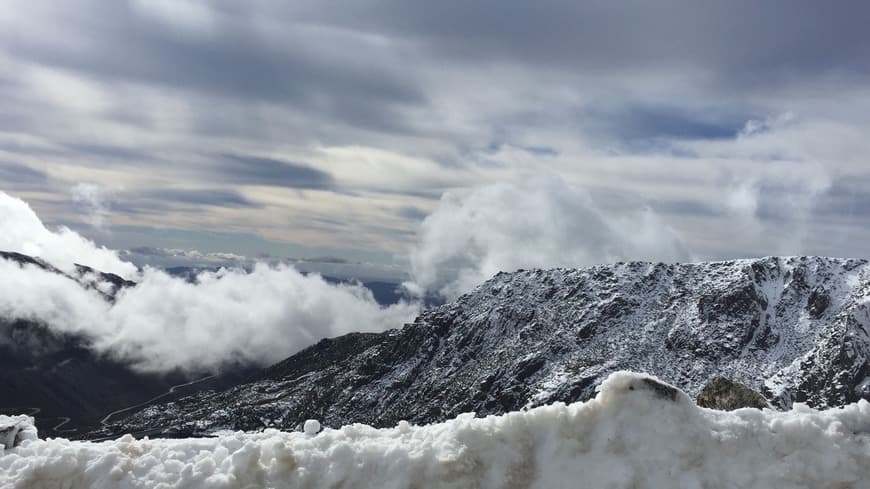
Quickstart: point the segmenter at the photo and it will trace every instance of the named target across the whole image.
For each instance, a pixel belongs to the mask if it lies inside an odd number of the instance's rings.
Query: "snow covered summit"
[[[466,414],[443,423],[417,427],[401,421],[395,427],[376,429],[360,424],[308,433],[271,430],[257,433],[226,432],[210,438],[137,440],[130,436],[104,442],[72,442],[62,439],[26,440],[18,447],[0,453],[0,486],[11,489],[196,488],[352,488],[429,489],[440,488],[519,489],[523,488],[658,489],[717,487],[742,488],[863,488],[870,479],[870,403],[864,400],[841,408],[818,412],[798,403],[790,412],[749,409],[725,412],[697,408],[684,392],[645,375],[618,372],[609,376],[594,399],[584,403],[550,405],[523,412],[479,418]]]
[[[449,419],[463,412],[498,414],[560,401],[571,402],[592,398],[595,387],[614,371],[625,369],[653,373],[695,397],[708,380],[720,375],[758,390],[775,406],[784,410],[797,400],[818,408],[839,406],[870,397],[870,335],[870,266],[866,261],[815,257],[768,258],[692,264],[672,264],[635,262],[578,269],[530,270],[499,274],[456,301],[425,312],[410,326],[380,334],[355,334],[324,341],[268,369],[255,381],[221,392],[204,393],[144,410],[106,430],[107,437],[125,433],[182,436],[222,429],[258,430],[268,428],[299,429],[304,419],[315,418],[332,427],[358,422],[386,428],[403,419],[421,424]]]

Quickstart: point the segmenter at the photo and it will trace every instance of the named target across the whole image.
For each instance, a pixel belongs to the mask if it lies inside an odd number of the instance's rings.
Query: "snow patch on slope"
[[[269,430],[259,433],[225,433],[213,438],[136,440],[128,435],[109,442],[73,442],[62,439],[24,441],[20,447],[0,453],[0,486],[11,489],[200,487],[411,488],[632,488],[637,489],[722,487],[741,488],[789,488],[858,487],[870,477],[870,403],[863,401],[842,408],[819,412],[798,404],[790,413],[744,409],[728,413],[697,408],[683,392],[647,376],[621,372],[610,375],[592,401],[569,405],[559,404],[483,419],[466,414],[444,423],[414,428],[404,422],[392,429],[376,429],[360,424],[308,434]]]

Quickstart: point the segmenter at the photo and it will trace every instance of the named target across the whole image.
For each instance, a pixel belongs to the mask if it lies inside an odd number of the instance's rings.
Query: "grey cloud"
[[[51,43],[33,36],[4,36],[3,42],[9,55],[75,71],[100,79],[144,83],[241,100],[258,100],[292,105],[298,109],[329,115],[350,123],[391,125],[398,113],[391,111],[391,105],[418,104],[425,102],[423,93],[390,58],[389,51],[372,48],[323,30],[303,30],[292,17],[284,18],[286,29],[278,36],[267,36],[258,31],[247,14],[219,17],[216,27],[220,35],[198,37],[147,18],[123,2],[101,3],[81,1],[76,5],[57,6],[53,20],[65,29],[70,29],[63,43]],[[100,15],[91,15],[93,9],[100,9]]]
[[[156,202],[157,206],[177,204],[186,204],[221,207],[248,207],[255,208],[261,206],[235,191],[222,189],[163,189],[143,192],[139,195],[152,203]],[[133,207],[144,205],[147,209],[148,202],[127,204]]]
[[[317,263],[340,264],[346,264],[359,263],[357,262],[352,262],[346,259],[338,257],[324,256],[318,256],[320,257],[298,259],[298,261],[303,262]]]
[[[663,215],[693,216],[708,217],[717,217],[723,215],[723,211],[712,206],[706,203],[692,200],[685,200],[674,199],[670,200],[659,200],[650,204],[654,210]]]
[[[27,187],[44,185],[47,181],[47,175],[43,172],[22,164],[0,161],[0,183],[5,187]]]
[[[429,214],[425,211],[417,207],[413,206],[402,206],[398,211],[398,215],[403,218],[408,220],[417,221],[421,221]]]
[[[870,189],[870,177],[866,176],[857,177],[853,176],[835,181],[828,190],[821,196],[816,211],[820,216],[840,216],[850,218],[858,217],[864,220],[870,218],[870,192],[866,189]]]
[[[472,72],[489,65],[510,64],[532,74],[541,67],[557,70],[560,81],[581,93],[593,86],[616,87],[610,98],[625,99],[618,87],[644,87],[648,75],[664,72],[675,77],[703,74],[707,85],[694,98],[710,96],[708,105],[734,106],[717,95],[733,95],[736,87],[778,88],[785,82],[842,73],[851,76],[870,74],[870,63],[864,55],[870,48],[864,22],[870,7],[858,3],[849,8],[814,2],[733,2],[726,4],[703,4],[687,1],[598,3],[546,0],[532,4],[517,1],[443,2],[386,1],[339,4],[328,2],[209,2],[214,32],[196,34],[150,19],[127,3],[79,0],[44,4],[39,24],[58,30],[57,39],[21,32],[0,33],[0,48],[15,58],[72,70],[97,81],[125,81],[222,100],[222,104],[205,105],[205,100],[191,98],[197,131],[213,136],[278,137],[263,126],[287,126],[276,131],[297,142],[323,141],[357,145],[362,140],[386,144],[372,134],[385,134],[397,139],[411,135],[434,138],[458,152],[467,144],[480,145],[480,141],[456,128],[430,123],[433,88],[439,87],[438,66]],[[714,117],[687,109],[692,100],[667,100],[673,107],[640,106],[609,114],[576,114],[580,119],[602,118],[605,132],[611,139],[628,138],[634,151],[645,151],[651,138],[722,138],[731,136],[746,120]],[[237,103],[243,107],[262,102],[282,107],[311,121],[307,126],[226,108]],[[515,120],[513,113],[482,122],[480,132],[497,131],[496,124],[535,125],[539,122]],[[262,28],[263,18],[285,27],[268,32]],[[551,123],[562,125],[571,122],[563,116],[549,116]],[[537,107],[543,115],[571,108]],[[336,125],[345,125],[364,132],[350,135]],[[413,145],[408,141],[390,140],[391,145]],[[455,154],[442,150],[438,157],[455,158]],[[524,81],[496,80],[503,86]],[[125,120],[137,116],[121,111]],[[529,110],[519,102],[516,111]],[[580,125],[595,132],[595,125]]]
[[[711,109],[691,111],[678,107],[664,107],[636,105],[620,108],[612,111],[589,109],[583,117],[589,121],[588,125],[593,132],[607,133],[619,140],[632,141],[658,139],[677,139],[682,140],[705,139],[727,139],[736,137],[740,129],[752,115],[720,117]]]
[[[539,156],[557,156],[560,154],[557,149],[545,146],[520,146],[521,149],[532,154]]]
[[[117,162],[142,162],[154,158],[151,154],[146,151],[131,147],[126,147],[100,144],[96,143],[70,143],[65,146],[72,154],[80,155],[84,155]]]
[[[866,55],[870,40],[865,21],[870,13],[870,5],[858,2],[773,1],[761,3],[748,0],[724,3],[695,2],[688,0],[675,0],[651,3],[640,0],[625,2],[570,2],[551,0],[531,3],[514,0],[415,2],[394,0],[367,4],[355,3],[334,13],[308,12],[325,22],[338,16],[343,23],[424,41],[432,48],[449,56],[467,59],[500,57],[507,60],[577,69],[617,69],[669,65],[682,68],[690,65],[715,67],[717,75],[749,83],[771,80],[757,77],[758,73],[779,73],[782,77],[850,67],[866,75],[870,70]]]
[[[795,1],[704,3],[683,0],[608,2],[514,1],[428,2],[388,0],[353,2],[252,0],[200,2],[216,16],[211,30],[200,32],[153,20],[127,3],[74,0],[59,2],[32,0],[33,9],[15,11],[14,25],[0,18],[0,63],[11,68],[0,72],[0,148],[5,158],[36,168],[62,163],[71,174],[96,181],[111,178],[120,165],[141,188],[127,188],[113,212],[152,214],[211,212],[210,206],[259,209],[259,203],[232,189],[234,184],[329,190],[347,195],[389,197],[408,230],[423,214],[408,197],[436,200],[443,191],[465,185],[464,179],[421,179],[409,165],[407,176],[350,184],[304,162],[312,147],[358,146],[439,163],[445,174],[471,168],[468,187],[493,179],[512,179],[516,168],[549,167],[587,185],[605,210],[623,208],[639,195],[652,195],[655,210],[676,216],[705,216],[718,210],[701,196],[693,203],[687,196],[716,193],[715,175],[747,155],[761,164],[777,159],[829,163],[828,151],[793,151],[798,145],[838,146],[840,137],[797,135],[794,143],[765,145],[763,139],[777,137],[778,127],[750,141],[731,140],[748,119],[761,119],[792,111],[823,128],[843,124],[859,133],[867,126],[868,5]],[[818,214],[862,213],[868,204],[862,188],[845,183],[819,198]],[[762,198],[752,218],[790,223],[789,190],[761,187]],[[317,210],[299,227],[327,231],[341,240],[358,230],[338,212]],[[48,193],[66,182],[0,168],[2,183],[23,179]],[[832,158],[831,176],[867,173],[865,166]],[[698,167],[674,169],[666,159],[693,159]],[[71,75],[83,82],[85,97],[75,97],[78,86],[57,75]],[[397,230],[367,226],[363,231],[393,237]],[[62,222],[63,210],[51,217]]]
[[[213,167],[220,176],[238,184],[249,184],[278,186],[303,189],[327,189],[334,187],[334,180],[330,174],[303,164],[283,161],[262,157],[228,154],[218,155]]]

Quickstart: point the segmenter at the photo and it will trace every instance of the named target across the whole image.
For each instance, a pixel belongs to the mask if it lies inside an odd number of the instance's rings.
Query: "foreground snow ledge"
[[[219,437],[181,440],[136,440],[129,436],[107,442],[73,442],[63,439],[25,440],[18,447],[0,452],[0,487],[7,488],[303,488],[618,488],[854,488],[870,486],[870,403],[865,401],[842,408],[819,412],[801,406],[787,413],[746,409],[726,413],[698,408],[683,392],[646,376],[623,372],[612,374],[602,385],[596,398],[586,403],[547,406],[528,411],[481,419],[466,414],[444,423],[415,428],[403,423],[393,429],[376,429],[358,424],[335,430],[327,429],[316,435],[275,431],[224,434]]]

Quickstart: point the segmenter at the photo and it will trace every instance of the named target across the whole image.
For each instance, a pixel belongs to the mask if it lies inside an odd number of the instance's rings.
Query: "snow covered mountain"
[[[592,398],[596,386],[615,370],[631,370],[651,373],[695,396],[709,378],[720,374],[761,391],[776,406],[786,408],[797,400],[818,408],[843,405],[870,396],[870,307],[870,265],[862,260],[809,257],[770,258],[675,265],[635,262],[579,269],[533,270],[501,273],[454,302],[427,311],[405,328],[378,334],[353,334],[323,341],[265,370],[255,381],[218,392],[203,392],[166,404],[149,407],[103,430],[100,435],[112,436],[124,433],[183,436],[227,429],[299,428],[304,420],[315,417],[333,428],[359,421],[378,427],[394,426],[401,420],[422,424],[450,419],[461,413],[498,414],[560,401],[570,402]]]

